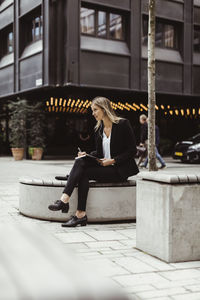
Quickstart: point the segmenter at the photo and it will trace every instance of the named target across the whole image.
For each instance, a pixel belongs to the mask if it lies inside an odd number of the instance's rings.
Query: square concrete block
[[[136,242],[136,247],[167,262],[176,262],[183,261],[200,260],[200,184],[171,184],[145,180],[137,180],[136,204],[137,210],[136,214],[137,222],[136,233],[137,231]]]

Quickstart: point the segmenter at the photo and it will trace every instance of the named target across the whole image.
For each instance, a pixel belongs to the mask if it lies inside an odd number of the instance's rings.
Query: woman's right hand
[[[80,157],[86,155],[86,152],[78,152],[78,157]]]

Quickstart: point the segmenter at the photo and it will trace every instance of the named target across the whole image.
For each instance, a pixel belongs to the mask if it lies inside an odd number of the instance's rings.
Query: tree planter
[[[24,148],[11,148],[11,151],[14,158],[14,160],[22,160],[24,156]]]
[[[32,159],[35,160],[41,160],[42,158],[43,152],[43,148],[37,148],[33,147],[32,150],[33,148],[32,155]]]

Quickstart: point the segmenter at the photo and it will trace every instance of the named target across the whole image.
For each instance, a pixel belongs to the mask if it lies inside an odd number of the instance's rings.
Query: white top
[[[110,146],[111,132],[108,138],[104,132],[103,130],[103,142],[102,140],[103,154],[104,158],[109,159],[111,158],[110,153]]]

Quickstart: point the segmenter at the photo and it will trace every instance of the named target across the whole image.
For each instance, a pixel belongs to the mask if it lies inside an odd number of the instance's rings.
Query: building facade
[[[72,128],[76,128],[76,132],[82,131],[87,122],[89,127],[93,124],[88,115],[91,98],[97,95],[103,95],[108,97],[112,100],[114,109],[131,120],[137,131],[138,127],[137,123],[139,114],[147,111],[147,51],[148,29],[148,0],[89,0],[85,1],[77,0],[0,0],[0,109],[3,143],[8,146],[9,126],[7,103],[8,99],[26,98],[29,102],[39,101],[43,102],[48,121],[48,137],[49,153],[57,153],[57,148],[59,154],[66,152],[66,142],[63,141],[66,131],[71,133],[67,143],[77,143],[77,138],[72,142],[74,135]],[[198,125],[200,113],[200,0],[156,0],[156,77],[157,119],[165,137],[175,139],[181,135],[181,127],[185,126],[184,134],[194,133],[199,130]],[[190,130],[188,124],[198,128]]]

